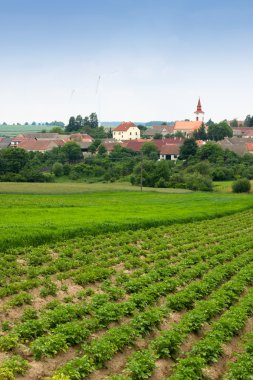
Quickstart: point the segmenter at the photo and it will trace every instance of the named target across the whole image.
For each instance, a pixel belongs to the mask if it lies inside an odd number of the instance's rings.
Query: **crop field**
[[[53,127],[54,126],[50,126],[42,125],[41,126],[35,125],[0,125],[0,136],[12,137],[18,134],[23,133],[33,133],[40,132],[43,130],[50,131]]]
[[[13,247],[39,244],[71,237],[120,230],[135,229],[141,227],[146,228],[158,225],[212,218],[246,209],[253,206],[253,196],[244,194],[238,195],[227,193],[205,193],[181,192],[175,189],[173,194],[171,189],[166,192],[151,191],[147,189],[142,193],[135,188],[120,184],[21,184],[8,184],[0,183],[0,250],[5,250]]]
[[[161,380],[191,380],[206,379],[251,380],[253,371],[253,228],[253,209],[214,219],[174,225],[107,233],[101,235],[77,237],[64,242],[53,243],[36,247],[16,248],[2,253],[0,268],[0,316],[1,320],[0,345],[0,380],[18,379],[23,380],[50,379],[55,380],[103,380],[140,380],[144,379]]]

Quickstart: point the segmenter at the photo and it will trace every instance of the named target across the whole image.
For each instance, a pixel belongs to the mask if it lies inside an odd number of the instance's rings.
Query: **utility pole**
[[[141,189],[141,193],[143,190],[143,153],[141,150],[141,176],[140,181]]]

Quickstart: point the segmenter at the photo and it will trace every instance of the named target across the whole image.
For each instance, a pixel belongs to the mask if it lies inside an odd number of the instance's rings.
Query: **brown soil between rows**
[[[58,354],[56,357],[52,358],[46,358],[40,361],[36,361],[34,360],[30,362],[29,363],[29,368],[24,375],[25,376],[19,376],[15,378],[18,380],[41,380],[48,376],[51,376],[54,370],[55,370],[60,366],[66,362],[71,360],[76,357],[77,353],[76,349],[74,348],[68,348],[70,349],[66,352]]]
[[[228,371],[229,367],[229,363],[236,362],[236,354],[243,352],[243,342],[242,337],[243,335],[253,331],[253,317],[248,319],[248,320],[245,326],[239,335],[235,336],[229,343],[223,345],[223,354],[221,358],[213,365],[211,367],[205,368],[204,373],[209,376],[213,380],[219,380],[224,379],[224,374]]]

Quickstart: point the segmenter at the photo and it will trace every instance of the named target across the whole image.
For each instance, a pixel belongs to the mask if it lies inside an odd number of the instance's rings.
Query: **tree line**
[[[93,145],[97,151],[84,158],[79,144],[72,142],[68,142],[63,146],[57,147],[45,153],[35,152],[27,152],[19,148],[9,148],[0,150],[0,181],[31,182],[53,182],[62,177],[69,181],[100,182],[128,181],[134,185],[140,185],[154,187],[161,187],[184,188],[194,190],[211,191],[213,187],[213,181],[234,180],[240,178],[253,179],[253,155],[247,154],[240,156],[228,150],[224,150],[214,142],[208,142],[199,148],[194,139],[187,139],[181,147],[179,160],[175,161],[158,160],[159,153],[155,144],[151,142],[144,143],[141,148],[142,154],[135,152],[130,149],[115,145],[112,151],[108,153],[102,143],[97,139]]]

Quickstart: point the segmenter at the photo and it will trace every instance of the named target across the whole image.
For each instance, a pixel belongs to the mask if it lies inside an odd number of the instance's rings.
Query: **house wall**
[[[138,127],[131,127],[126,131],[113,131],[113,138],[117,140],[117,141],[130,140],[135,140],[140,138],[140,131]]]
[[[177,160],[178,156],[176,155],[172,155],[174,154],[170,155],[160,154],[160,160],[173,160],[171,161]]]

